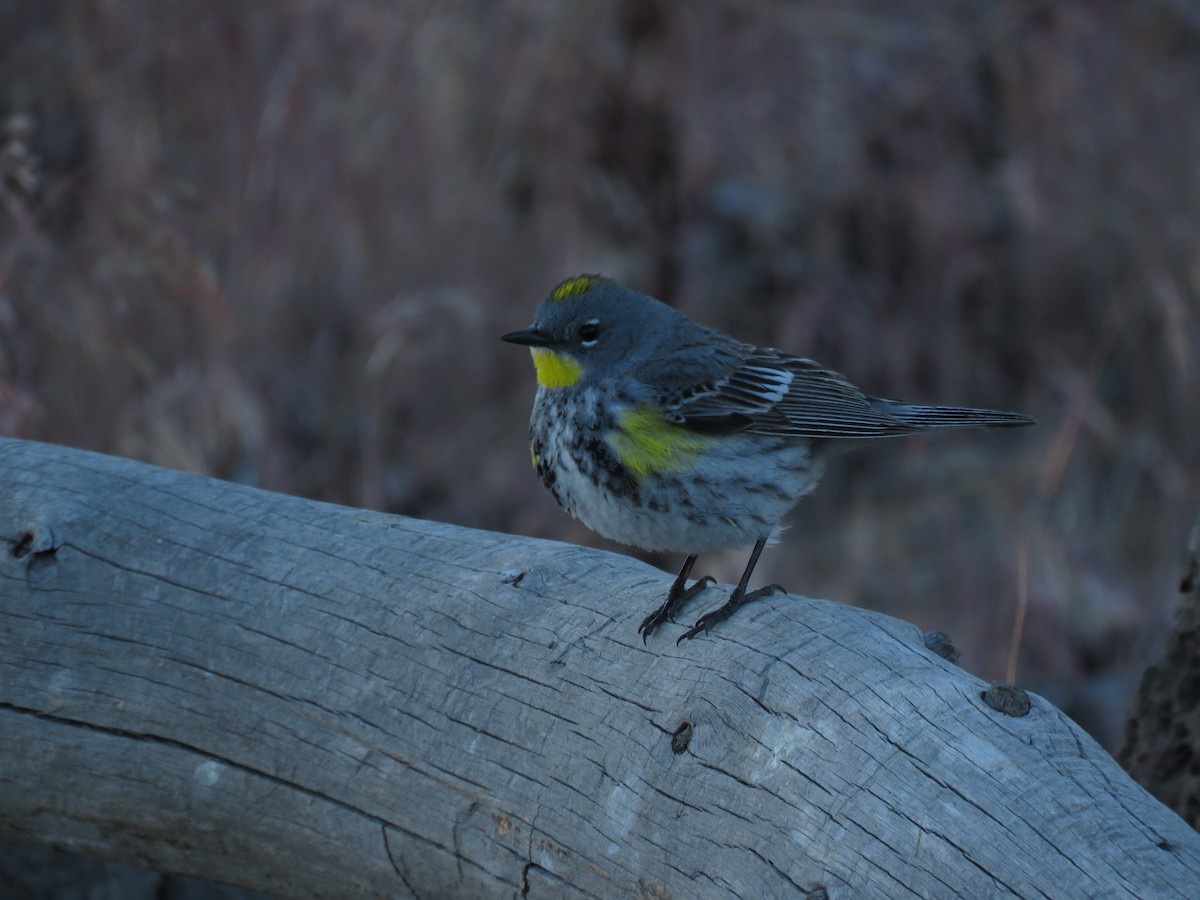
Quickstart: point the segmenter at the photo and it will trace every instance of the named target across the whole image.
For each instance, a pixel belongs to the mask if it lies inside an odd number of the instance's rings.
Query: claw
[[[648,636],[667,621],[673,621],[675,613],[685,605],[709,587],[717,583],[712,576],[705,576],[698,580],[689,588],[683,590],[680,584],[678,591],[674,585],[665,602],[645,618],[639,627],[638,632],[643,638],[643,644],[647,642]]]
[[[736,590],[727,602],[722,606],[700,617],[695,624],[681,635],[677,640],[677,645],[702,633],[709,631],[712,627],[728,618],[740,607],[773,594],[785,592],[784,588],[776,583],[739,596]]]

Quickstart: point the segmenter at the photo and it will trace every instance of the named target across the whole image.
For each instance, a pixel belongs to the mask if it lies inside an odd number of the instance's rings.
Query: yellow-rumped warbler
[[[783,589],[775,585],[747,593],[747,585],[760,554],[782,517],[817,484],[829,445],[956,427],[1002,427],[1034,424],[1032,419],[1015,413],[967,408],[917,405],[867,396],[839,374],[807,359],[748,344],[698,324],[663,303],[595,274],[563,280],[541,303],[530,328],[503,335],[502,340],[531,347],[538,385],[530,425],[533,465],[544,484],[566,511],[605,537],[642,548],[689,554],[664,603],[640,624],[643,639],[716,580],[707,575],[688,588],[686,582],[699,553],[754,544],[748,564],[727,603],[703,616],[678,639],[691,638],[730,616],[741,605]]]

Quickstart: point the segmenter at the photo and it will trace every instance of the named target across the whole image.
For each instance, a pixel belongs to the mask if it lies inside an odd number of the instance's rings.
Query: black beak
[[[501,336],[501,340],[507,342],[516,344],[536,347],[541,346],[548,346],[551,342],[549,336],[536,328],[532,327],[524,330],[511,332]]]

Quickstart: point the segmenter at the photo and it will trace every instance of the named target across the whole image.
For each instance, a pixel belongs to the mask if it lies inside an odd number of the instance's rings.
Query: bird
[[[644,618],[638,630],[644,641],[716,581],[708,575],[686,584],[699,555],[717,550],[753,547],[741,578],[725,604],[705,614],[679,636],[677,643],[705,633],[747,604],[783,590],[778,584],[748,591],[753,570],[784,516],[819,483],[828,453],[833,447],[949,428],[997,428],[1033,425],[1035,420],[1018,413],[975,408],[911,404],[867,395],[841,374],[807,358],[745,342],[696,322],[670,306],[602,275],[586,274],[563,279],[539,304],[530,327],[501,335],[501,340],[530,348],[537,382],[529,429],[532,463],[542,483],[565,511],[605,538],[642,549],[686,554],[685,560],[663,603]]]

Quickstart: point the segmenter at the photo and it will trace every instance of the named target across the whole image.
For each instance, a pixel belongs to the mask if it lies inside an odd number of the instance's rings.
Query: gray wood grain
[[[1001,715],[981,702],[984,684],[926,650],[916,628],[891,618],[785,594],[743,610],[711,636],[676,646],[671,628],[642,645],[636,623],[663,595],[671,576],[619,555],[327,505],[46,444],[0,441],[0,837],[248,886],[286,896],[793,897],[824,887],[830,897],[1196,897],[1200,891],[1200,836],[1130,780],[1100,747],[1041,697],[1023,719]]]

